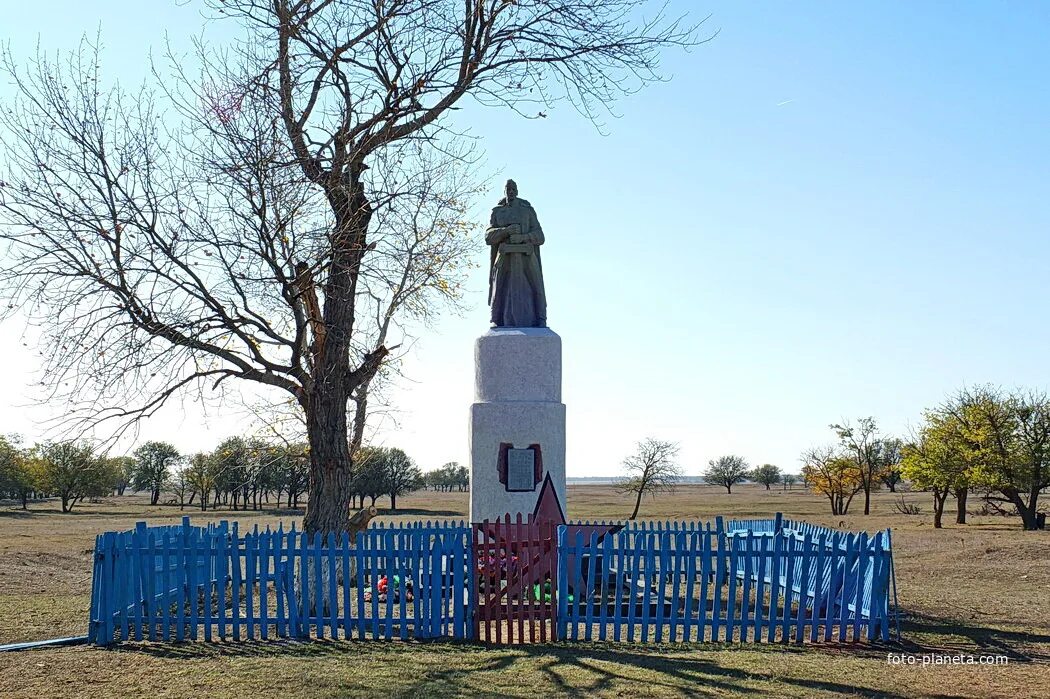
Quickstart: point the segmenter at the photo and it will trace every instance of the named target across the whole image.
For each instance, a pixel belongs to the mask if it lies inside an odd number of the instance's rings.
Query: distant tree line
[[[0,437],[0,497],[19,500],[23,509],[27,509],[29,502],[50,497],[60,498],[62,512],[70,512],[82,500],[98,498],[125,489],[131,479],[127,460],[97,454],[88,442],[49,442],[23,447],[18,436]]]
[[[469,472],[466,466],[462,466],[456,462],[450,462],[424,474],[424,488],[432,490],[449,492],[454,491],[463,492],[469,490]]]
[[[224,507],[234,510],[257,510],[273,505],[299,509],[309,485],[309,447],[305,444],[270,443],[257,438],[229,437],[211,451],[183,455],[173,444],[156,440],[143,443],[128,456],[111,457],[87,442],[48,442],[25,448],[18,437],[0,437],[0,498],[18,500],[25,510],[31,501],[52,497],[60,498],[63,512],[68,512],[85,499],[124,494],[128,489],[149,494],[151,504],[197,507],[203,511]],[[465,491],[469,484],[467,468],[453,462],[425,474],[403,450],[397,448],[362,446],[351,474],[352,507],[374,506],[380,497],[389,498],[391,510],[397,510],[397,497],[424,488],[447,491]]]
[[[621,463],[625,474],[616,481],[617,490],[634,498],[634,506],[629,519],[635,519],[638,515],[643,498],[647,494],[654,499],[659,493],[673,492],[683,479],[682,468],[678,461],[679,443],[651,438],[646,438],[638,443],[634,452]],[[705,482],[726,488],[727,494],[732,494],[732,486],[749,481],[761,484],[769,491],[773,485],[781,484],[785,490],[798,481],[798,475],[784,472],[778,467],[768,463],[752,468],[744,457],[736,455],[726,455],[710,461],[702,476]]]

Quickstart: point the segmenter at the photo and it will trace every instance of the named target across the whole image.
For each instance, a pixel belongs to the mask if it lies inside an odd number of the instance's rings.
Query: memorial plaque
[[[535,491],[535,452],[531,449],[512,449],[507,450],[507,473],[506,490],[514,492]]]

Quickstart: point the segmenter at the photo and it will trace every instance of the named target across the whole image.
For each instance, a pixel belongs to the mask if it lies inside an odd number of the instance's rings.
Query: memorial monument
[[[492,328],[475,341],[475,399],[470,411],[470,522],[476,522],[521,513],[523,518],[537,511],[539,496],[544,485],[557,496],[557,504],[564,513],[565,493],[565,407],[561,400],[561,338],[547,327],[547,309],[540,250],[546,239],[531,203],[518,197],[517,183],[508,179],[504,197],[492,211],[485,241],[490,247],[489,300]]]

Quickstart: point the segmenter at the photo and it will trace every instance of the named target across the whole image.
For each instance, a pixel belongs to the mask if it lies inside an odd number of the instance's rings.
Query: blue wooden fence
[[[841,532],[803,523],[791,522],[779,516],[770,520],[646,523],[633,524],[612,535],[571,536],[564,527],[559,534],[559,637],[571,640],[650,642],[794,642],[885,640],[896,634],[895,600],[891,601],[892,557],[888,530],[874,534]]]
[[[148,527],[143,523],[130,532],[104,534],[97,537],[89,639],[100,644],[126,640],[242,639],[284,637],[417,639],[444,636],[465,639],[472,633],[468,578],[473,572],[469,527],[463,524],[418,524],[395,527],[376,526],[350,540],[349,535],[312,536],[284,528],[240,532],[237,523],[193,528],[186,517],[181,527]]]
[[[471,528],[463,523],[419,523],[373,527],[351,539],[348,535],[309,536],[293,528],[240,531],[236,522],[194,527],[186,517],[180,526],[149,527],[141,523],[132,531],[97,536],[89,639],[98,645],[127,640],[318,638],[397,639],[446,637],[475,640],[477,600],[472,576],[479,575]],[[847,533],[778,517],[774,519],[703,522],[630,522],[611,535],[593,527],[586,536],[573,526],[557,527],[556,635],[559,639],[641,642],[793,642],[888,640],[895,632],[895,593],[889,532]]]

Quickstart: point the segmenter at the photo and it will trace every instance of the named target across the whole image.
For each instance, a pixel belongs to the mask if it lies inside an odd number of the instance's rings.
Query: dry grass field
[[[932,529],[928,495],[907,495],[924,509],[922,516],[896,514],[890,493],[876,494],[872,515],[863,517],[861,502],[847,518],[830,517],[824,500],[798,489],[786,492],[745,485],[731,495],[709,486],[685,486],[673,495],[644,503],[641,517],[657,519],[709,519],[719,514],[735,517],[766,517],[779,510],[787,516],[850,530],[892,528],[904,641],[893,647],[823,645],[809,647],[727,646],[651,647],[583,643],[499,649],[449,643],[359,643],[353,642],[185,644],[132,644],[105,650],[82,646],[0,654],[0,697],[81,696],[166,697],[507,696],[738,696],[761,694],[782,697],[864,696],[873,697],[1050,697],[1050,532],[1021,532],[1016,519],[970,516],[971,524]],[[158,523],[175,522],[183,514],[173,507],[151,507],[138,495],[79,506],[73,514],[59,514],[57,503],[36,503],[27,514],[7,505],[0,509],[0,643],[79,635],[86,632],[93,541],[97,532],[130,528],[138,519]],[[606,486],[569,486],[569,509],[573,518],[623,518],[629,503]],[[402,510],[388,519],[442,519],[463,517],[468,495],[424,492],[403,498]],[[187,510],[198,521],[234,518],[248,525],[296,521],[302,514],[290,511],[200,513]],[[1004,655],[1010,662],[1001,666],[921,666],[923,654]],[[913,666],[889,665],[886,653],[904,653],[918,658]]]

